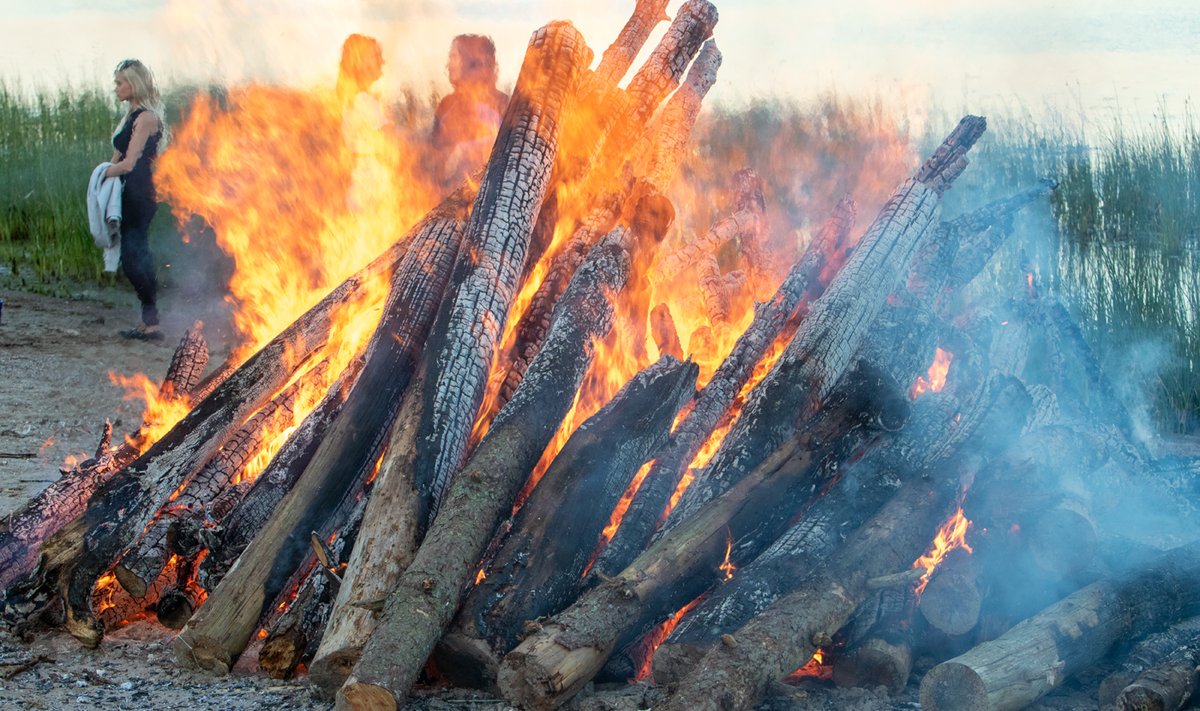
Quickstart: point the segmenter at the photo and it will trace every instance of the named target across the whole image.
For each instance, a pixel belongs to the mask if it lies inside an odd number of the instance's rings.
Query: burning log
[[[923,678],[920,689],[920,704],[931,711],[986,708],[1000,711],[1025,707],[1073,674],[1103,658],[1113,645],[1135,630],[1165,625],[1178,618],[1183,611],[1196,609],[1196,591],[1200,589],[1200,549],[1191,544],[1167,552],[1146,569],[1088,585],[1009,630],[1001,636],[933,668]]]
[[[666,304],[659,304],[650,312],[650,332],[660,353],[669,354],[679,359],[683,359],[683,349],[672,317],[669,308]]]
[[[654,465],[631,502],[614,537],[609,541],[596,564],[595,569],[613,574],[627,566],[648,544],[672,494],[676,489],[687,468],[715,427],[726,414],[757,363],[784,331],[805,297],[816,298],[821,292],[819,277],[828,256],[840,247],[848,235],[856,216],[854,202],[845,197],[810,243],[803,256],[789,272],[772,299],[756,307],[754,319],[698,396],[694,407],[674,431],[669,448],[656,456]]]
[[[1155,706],[1152,702],[1144,705],[1126,704],[1121,709],[1140,708],[1174,709],[1180,707],[1190,694],[1177,693],[1188,688],[1194,678],[1195,669],[1200,660],[1195,657],[1200,644],[1200,617],[1192,617],[1176,624],[1164,631],[1150,635],[1134,646],[1122,662],[1118,670],[1109,675],[1099,686],[1099,708],[1106,710],[1112,708],[1132,685],[1138,696],[1158,696],[1159,705]],[[1169,680],[1166,685],[1175,693],[1149,693],[1149,688],[1157,683],[1147,679],[1147,683],[1137,683],[1145,674]],[[1187,662],[1186,670],[1180,669],[1176,662]],[[1165,701],[1168,695],[1178,702],[1172,705]],[[1185,674],[1173,673],[1167,670],[1187,671]],[[1167,671],[1166,675],[1152,670],[1157,669]]]
[[[912,638],[912,619],[916,600],[911,584],[901,584],[882,589],[874,593],[866,604],[860,605],[848,629],[847,649],[839,655],[833,669],[833,680],[839,686],[871,687],[884,686],[894,695],[905,688],[913,663]]]
[[[416,479],[433,516],[466,455],[473,421],[482,401],[492,354],[498,344],[524,266],[530,233],[544,197],[557,150],[559,119],[565,99],[571,94],[591,53],[578,32],[566,24],[551,24],[536,33],[530,43],[514,94],[507,110],[467,226],[461,258],[456,265],[447,298],[429,339],[429,347],[438,356],[426,359],[427,407],[422,419],[416,462]]]
[[[124,552],[114,570],[120,584],[135,597],[143,596],[148,586],[158,577],[171,553],[168,544],[168,528],[176,519],[189,513],[200,510],[231,482],[234,478],[267,443],[262,440],[264,433],[278,432],[295,418],[294,405],[303,381],[297,381],[272,399],[229,438],[225,445],[177,494],[170,504],[150,525],[139,541]],[[317,365],[316,370],[324,370],[327,363]]]
[[[625,75],[655,27],[661,22],[669,19],[666,13],[667,0],[638,0],[633,13],[615,40],[604,52],[592,78],[592,83],[606,87],[615,87]]]
[[[444,638],[438,652],[439,668],[452,679],[462,678],[492,686],[500,657],[516,645],[525,623],[564,609],[582,591],[589,556],[609,520],[610,514],[638,470],[666,440],[678,410],[693,396],[698,366],[666,356],[629,383],[572,435],[515,517],[508,538],[488,565],[486,578],[478,582],[461,606],[456,631]]]
[[[116,584],[115,578],[110,574],[101,577],[100,583],[92,594],[92,604],[98,619],[108,629],[115,628],[124,623],[155,613],[157,604],[161,601],[161,597],[177,584],[181,570],[186,564],[174,558],[142,596],[133,596]]]
[[[940,195],[966,166],[965,154],[985,129],[983,118],[966,117],[918,172],[916,177],[905,182],[885,205],[845,265],[813,307],[778,362],[755,392],[711,463],[707,475],[690,485],[664,525],[664,530],[689,517],[693,511],[737,481],[816,412],[858,352],[887,297],[902,278],[918,245],[936,220]]]
[[[283,588],[287,578],[303,560],[305,547],[296,544],[298,538],[327,524],[327,516],[372,472],[412,374],[446,284],[463,234],[461,219],[465,201],[449,200],[429,214],[409,241],[413,243],[395,272],[383,317],[370,341],[363,370],[333,426],[328,429],[304,471],[263,528],[237,559],[237,563],[219,583],[199,612],[177,638],[173,646],[179,659],[224,674],[249,640],[266,606]]]
[[[979,558],[963,549],[955,549],[947,554],[928,581],[917,606],[923,618],[934,628],[948,635],[962,635],[974,628],[979,619],[985,592]]]
[[[729,637],[729,643],[713,646],[661,708],[665,711],[697,711],[707,709],[750,709],[772,681],[781,679],[810,659],[818,647],[828,644],[834,632],[841,628],[867,593],[866,581],[908,565],[927,546],[940,518],[944,517],[953,495],[953,487],[928,479],[915,479],[905,484],[891,501],[847,540],[828,564],[810,573],[796,591],[781,599]]]
[[[156,617],[161,624],[169,629],[177,630],[182,628],[193,613],[200,605],[202,600],[194,584],[194,578],[196,570],[196,560],[175,557],[176,564],[173,584],[163,589],[155,606]],[[170,560],[168,566],[165,570],[170,570]]]
[[[585,593],[569,608],[549,620],[502,660],[498,681],[505,698],[526,708],[551,708],[579,690],[601,667],[619,639],[637,637],[724,576],[718,568],[728,549],[728,541],[758,526],[761,513],[795,497],[795,489],[809,489],[806,476],[821,459],[840,458],[851,423],[873,420],[878,404],[871,401],[876,394],[890,391],[875,378],[864,375],[855,382],[870,383],[843,395],[835,392],[813,424],[721,496],[663,536],[618,575]],[[856,442],[869,435],[864,433],[848,438]]]
[[[641,151],[647,162],[646,180],[660,192],[667,192],[688,147],[688,141],[699,114],[703,100],[709,90],[715,83],[717,73],[723,57],[712,39],[703,43],[682,85],[671,97],[663,109],[654,128],[646,137],[654,143]]]
[[[112,425],[106,421],[101,442],[94,457],[63,473],[60,479],[52,483],[23,507],[0,520],[0,590],[4,590],[19,577],[26,574],[36,565],[39,545],[85,511],[87,502],[105,476],[125,467],[139,455],[138,445],[145,442],[140,432],[116,448],[111,448]],[[198,322],[185,334],[175,352],[158,394],[165,399],[189,398],[209,360],[208,347],[202,335],[202,324]]]
[[[199,565],[198,584],[205,590],[212,591],[259,532],[307,467],[326,433],[332,427],[361,371],[360,363],[352,362],[330,388],[325,397],[292,434],[266,467],[253,482],[244,481],[226,489],[215,497],[201,513],[174,521],[168,531],[168,543],[177,555],[192,557],[207,548],[207,554]]]
[[[511,511],[514,499],[570,407],[593,355],[593,339],[611,327],[613,308],[608,296],[621,290],[630,264],[623,242],[624,232],[616,232],[597,246],[576,275],[555,312],[555,318],[545,346],[540,350],[514,398],[503,408],[460,475],[453,482],[441,515],[434,519],[416,555],[385,602],[382,616],[352,673],[338,693],[339,702],[353,708],[395,708],[405,696],[452,617],[467,583],[473,578],[482,555],[500,520]],[[565,26],[550,26],[553,33],[570,33]]]

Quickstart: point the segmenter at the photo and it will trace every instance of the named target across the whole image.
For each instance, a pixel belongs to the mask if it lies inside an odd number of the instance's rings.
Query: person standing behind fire
[[[376,39],[362,34],[351,34],[343,43],[336,88],[336,94],[342,110],[342,128],[343,140],[353,159],[351,181],[347,194],[347,207],[353,213],[375,214],[387,192],[390,176],[384,157],[378,154],[382,146],[379,135],[390,123],[379,98],[372,90],[373,85],[382,77],[384,64],[381,47]]]
[[[432,142],[437,161],[441,187],[445,190],[451,189],[486,162],[494,143],[510,97],[495,87],[498,77],[494,43],[489,37],[464,33],[452,39],[447,66],[452,92],[441,100],[436,108],[432,132]]]
[[[105,170],[105,177],[121,176],[122,180],[121,261],[122,270],[136,292],[141,305],[141,324],[136,328],[120,332],[124,337],[145,340],[162,340],[164,336],[159,328],[159,316],[156,304],[157,278],[153,257],[150,250],[148,228],[157,210],[157,198],[152,176],[153,163],[168,140],[163,103],[149,68],[137,59],[128,59],[119,63],[114,72],[114,91],[119,102],[128,102],[129,108],[117,126],[112,136],[114,151],[110,166]]]

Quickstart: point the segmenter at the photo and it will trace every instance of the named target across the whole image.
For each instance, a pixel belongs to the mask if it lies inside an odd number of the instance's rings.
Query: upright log
[[[327,432],[302,475],[260,532],[208,598],[205,605],[172,643],[176,654],[181,660],[218,673],[226,673],[252,636],[258,620],[305,557],[310,531],[321,530],[324,522],[372,471],[408,384],[446,284],[463,234],[462,221],[465,202],[453,201],[431,212],[415,230],[411,246],[393,276],[384,315],[371,339],[362,372],[331,430]]]
[[[515,646],[526,622],[558,612],[575,599],[584,586],[583,573],[614,507],[641,466],[668,437],[669,429],[682,405],[693,396],[698,366],[666,356],[630,382],[601,409],[574,432],[517,513],[503,545],[488,564],[486,578],[478,582],[463,602],[455,631],[443,639],[436,657],[447,676],[492,686],[500,657]]]
[[[502,518],[510,512],[516,496],[569,409],[593,355],[593,339],[611,327],[613,307],[609,300],[623,285],[630,264],[620,230],[600,243],[582,266],[558,306],[546,345],[540,350],[513,399],[501,411],[461,474],[454,480],[441,515],[434,520],[418,552],[387,599],[380,620],[352,673],[338,693],[338,704],[355,709],[395,709],[401,704],[457,608],[465,585],[472,579],[488,542]],[[551,33],[574,33],[568,27],[550,26]]]
[[[493,353],[498,344],[524,267],[531,231],[545,194],[558,147],[559,121],[564,101],[571,94],[591,53],[576,30],[565,23],[551,24],[534,34],[503,121],[467,225],[462,256],[456,264],[449,294],[429,339],[429,349],[439,355],[426,359],[426,407],[419,436],[416,463],[417,481],[432,517],[467,453],[470,432],[483,397]]]
[[[1196,609],[1200,587],[1200,547],[1194,544],[1167,551],[1152,565],[1131,574],[1099,581],[1074,593],[1023,622],[997,638],[933,668],[923,678],[919,694],[922,708],[939,711],[990,709],[996,711],[1024,708],[1074,673],[1091,665],[1107,654],[1112,645],[1136,630],[1163,626]]]
[[[840,202],[834,214],[814,237],[800,260],[791,269],[772,298],[755,309],[754,319],[698,396],[694,407],[673,432],[671,441],[663,452],[657,454],[653,465],[631,502],[619,527],[600,555],[593,569],[612,575],[625,568],[648,544],[671,496],[677,488],[687,468],[717,425],[726,414],[756,365],[795,314],[803,298],[817,298],[823,290],[818,280],[828,255],[834,253],[846,239],[855,219],[856,211],[853,201],[846,198]]]
[[[858,352],[886,299],[907,272],[913,254],[936,220],[940,195],[966,166],[965,154],[982,133],[986,124],[981,117],[966,116],[928,161],[893,194],[822,297],[818,299],[776,365],[754,392],[703,477],[698,478],[686,491],[664,525],[664,530],[687,518],[701,505],[732,485],[815,414]]]

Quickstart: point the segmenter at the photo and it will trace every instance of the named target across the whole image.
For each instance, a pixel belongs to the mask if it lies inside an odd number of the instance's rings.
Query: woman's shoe
[[[165,336],[157,327],[153,327],[139,326],[139,327],[119,332],[121,336],[128,339],[148,341],[159,341],[164,340]]]

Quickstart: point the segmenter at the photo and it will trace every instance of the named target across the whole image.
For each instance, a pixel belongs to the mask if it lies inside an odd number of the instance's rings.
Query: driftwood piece
[[[426,405],[418,438],[416,478],[431,517],[435,515],[451,481],[467,455],[471,430],[484,394],[493,353],[498,346],[525,262],[531,231],[545,194],[557,151],[561,111],[591,54],[579,33],[563,22],[537,30],[531,41],[467,225],[461,257],[456,264],[445,303],[431,333],[428,346],[438,356],[425,359]]]
[[[736,482],[816,412],[858,352],[886,299],[907,272],[912,255],[936,220],[940,195],[966,165],[965,154],[984,131],[984,119],[970,116],[963,120],[924,165],[893,194],[822,297],[818,299],[771,372],[755,390],[710,465],[707,474],[691,484],[664,524],[664,530],[689,517],[697,508]]]
[[[103,437],[94,457],[79,464],[63,474],[24,506],[0,520],[0,591],[36,566],[39,545],[83,512],[90,497],[104,478],[132,462],[140,454],[139,445],[145,446],[144,437],[139,434],[115,448],[111,447],[112,425],[106,421]],[[159,392],[163,398],[189,397],[208,362],[208,348],[202,334],[202,324],[198,322],[185,333],[175,352]]]
[[[601,241],[578,272],[559,305],[545,346],[540,350],[512,400],[504,407],[449,492],[443,512],[433,521],[418,552],[387,599],[376,630],[364,648],[363,655],[338,693],[339,703],[357,709],[395,708],[402,702],[441,635],[450,622],[466,584],[473,579],[483,552],[501,519],[510,512],[516,496],[571,405],[593,355],[593,339],[611,326],[613,306],[608,299],[623,286],[630,265],[622,230]],[[566,28],[551,26],[553,33],[569,32]]]
[[[754,319],[698,396],[694,407],[674,431],[669,446],[656,456],[654,465],[631,502],[619,527],[595,565],[595,569],[611,575],[625,568],[648,544],[672,494],[677,488],[687,468],[713,430],[726,414],[757,363],[795,314],[804,298],[816,298],[822,292],[819,277],[827,255],[838,249],[848,236],[856,215],[855,203],[847,198],[840,202],[833,216],[825,222],[801,258],[784,279],[774,296],[756,308]]]
[[[669,355],[638,375],[574,432],[513,519],[508,537],[488,565],[486,578],[478,582],[462,604],[455,631],[444,638],[437,654],[440,668],[451,678],[493,684],[500,656],[515,646],[526,622],[558,612],[575,599],[584,586],[583,572],[615,505],[641,466],[667,438],[672,423],[683,404],[693,396],[698,367],[693,362],[682,363]]]
[[[1128,575],[1101,580],[1077,591],[992,640],[931,669],[922,680],[919,697],[922,708],[938,711],[987,708],[999,711],[1023,708],[1076,672],[1087,667],[1106,655],[1114,644],[1137,629],[1148,629],[1175,621],[1185,610],[1194,610],[1200,585],[1200,551],[1195,544],[1168,551],[1150,566]]]
[[[416,368],[417,359],[446,284],[463,233],[462,220],[465,201],[451,200],[431,212],[414,230],[412,245],[393,276],[384,314],[371,339],[362,372],[332,428],[328,429],[308,465],[263,528],[238,558],[238,562],[212,591],[204,606],[177,637],[173,645],[177,656],[183,661],[225,674],[249,641],[259,619],[305,557],[305,534],[323,529],[330,514],[373,472],[404,392]]]

